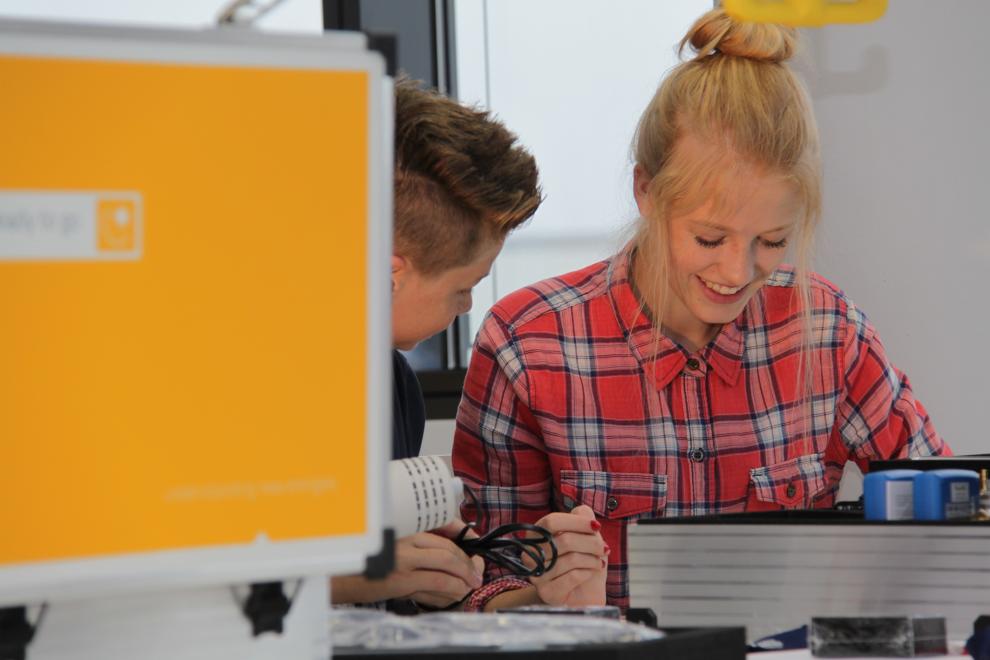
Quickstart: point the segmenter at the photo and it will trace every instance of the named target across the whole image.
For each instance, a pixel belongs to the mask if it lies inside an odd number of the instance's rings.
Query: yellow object
[[[0,214],[8,251],[23,233],[25,245],[47,231],[55,242],[90,222],[91,237],[66,258],[57,249],[29,258],[0,257],[0,530],[0,564],[249,543],[262,535],[273,541],[362,534],[366,525],[366,399],[369,75],[355,71],[120,62],[2,55],[0,75],[8,101],[0,105],[4,137],[0,173],[0,196],[27,191],[53,208],[70,200],[80,211]]]
[[[801,27],[819,27],[827,24],[840,23],[862,23],[874,21],[883,16],[887,8],[887,0],[723,0],[723,5],[728,14],[739,20],[757,22],[778,23]]]

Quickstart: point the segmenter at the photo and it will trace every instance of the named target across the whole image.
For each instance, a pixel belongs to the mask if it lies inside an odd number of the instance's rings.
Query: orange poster
[[[262,536],[274,541],[363,534],[366,526],[366,428],[369,76],[366,72],[87,60],[0,55],[2,154],[0,169],[0,443],[0,565],[248,543]]]

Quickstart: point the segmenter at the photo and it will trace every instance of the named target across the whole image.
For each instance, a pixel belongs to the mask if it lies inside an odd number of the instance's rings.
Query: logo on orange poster
[[[135,201],[131,199],[100,199],[97,203],[97,247],[100,252],[126,252],[135,250],[137,236],[137,207]]]

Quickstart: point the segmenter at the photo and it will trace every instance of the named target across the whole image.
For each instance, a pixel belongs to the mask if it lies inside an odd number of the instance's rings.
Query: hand
[[[592,508],[583,505],[573,509],[571,513],[551,513],[535,523],[551,532],[558,549],[558,559],[552,570],[539,577],[531,577],[530,581],[536,588],[539,597],[545,604],[574,606],[605,605],[605,585],[608,549],[599,533],[600,525],[596,520]],[[536,565],[525,554],[522,561],[530,568]],[[548,548],[544,547],[545,556],[552,556]]]
[[[331,585],[331,598],[333,603],[373,602],[387,599],[408,597],[421,604],[439,608],[446,607],[461,600],[482,584],[483,561],[479,557],[477,563],[468,557],[449,539],[431,532],[424,532],[400,538],[396,545],[396,568],[383,580],[369,580],[361,576],[353,576],[334,578]],[[454,524],[437,531],[444,532]],[[459,525],[457,532],[464,526]]]
[[[444,527],[432,530],[432,533],[437,534],[451,540],[455,539],[461,532],[466,525],[461,519],[456,519]],[[485,563],[484,558],[478,555],[474,555],[469,558],[478,574],[483,576],[485,571]],[[473,529],[469,529],[465,534],[465,538],[470,539],[475,539],[480,536]]]

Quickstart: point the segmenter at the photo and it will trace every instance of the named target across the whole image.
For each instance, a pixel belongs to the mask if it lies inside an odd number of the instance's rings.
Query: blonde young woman
[[[873,326],[839,288],[806,268],[821,205],[819,153],[816,128],[805,91],[785,63],[795,50],[796,32],[780,26],[736,23],[719,9],[699,18],[682,43],[697,53],[667,76],[642,116],[635,141],[634,195],[642,218],[633,241],[612,259],[514,292],[494,306],[477,338],[458,416],[453,459],[456,470],[478,494],[482,527],[490,528],[509,521],[534,521],[581,504],[593,509],[609,551],[606,591],[608,603],[627,606],[625,525],[636,518],[831,506],[845,462],[854,461],[864,470],[871,459],[949,453],[904,375],[891,365]],[[505,579],[502,594],[497,580],[488,585],[493,601],[522,600],[528,585]],[[591,588],[584,591],[588,601],[601,600]],[[783,263],[790,250],[795,266]]]

